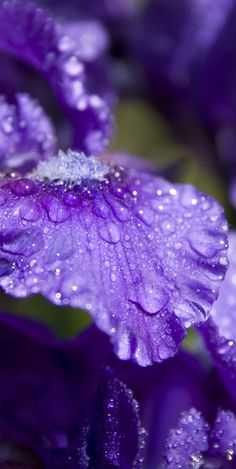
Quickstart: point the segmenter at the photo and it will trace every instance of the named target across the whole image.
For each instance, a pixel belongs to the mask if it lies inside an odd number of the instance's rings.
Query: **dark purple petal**
[[[119,357],[125,359],[132,358],[144,366],[156,361],[161,361],[175,354],[184,336],[186,328],[203,323],[209,315],[212,304],[217,297],[220,284],[226,271],[227,227],[222,208],[210,197],[199,192],[191,186],[175,185],[150,174],[140,173],[134,169],[129,173],[118,167],[109,167],[98,159],[71,152],[65,155],[61,152],[58,158],[51,158],[49,162],[41,163],[28,180],[2,179],[0,190],[2,209],[0,213],[0,255],[2,270],[0,284],[6,292],[21,298],[39,292],[55,303],[85,309],[92,315],[98,327],[111,336]]]
[[[235,324],[236,316],[236,234],[234,231],[229,234],[229,257],[230,265],[227,273],[225,279],[222,284],[218,300],[213,305],[211,318],[202,329],[206,340],[207,345],[220,372],[225,381],[226,386],[228,387],[236,399],[236,328]]]
[[[128,469],[132,467],[141,468],[144,456],[145,436],[145,431],[142,429],[138,413],[138,404],[133,398],[132,393],[123,383],[111,375],[111,377],[109,371],[104,371],[97,392],[95,403],[88,421],[87,427],[83,429],[82,437],[79,442],[75,441],[73,449],[67,451],[65,460],[61,452],[58,458],[59,465],[54,467],[62,468],[62,461],[69,461],[71,465],[67,462],[69,468],[80,467],[84,468],[95,467],[107,469],[113,467]]]
[[[110,350],[106,337],[94,328],[89,329],[73,342],[60,342],[53,337],[45,327],[40,326],[34,322],[17,317],[0,314],[0,326],[0,377],[1,381],[0,400],[0,433],[5,439],[27,445],[37,450],[45,447],[60,448],[72,438],[74,430],[83,423],[90,410],[98,382],[100,369],[103,365]],[[91,344],[96,344],[95,349]]]
[[[141,467],[145,442],[145,433],[141,426],[137,402],[132,398],[132,393],[116,376],[114,371],[104,366],[111,351],[107,338],[93,327],[84,332],[74,341],[58,341],[46,328],[28,320],[0,313],[0,377],[1,381],[0,398],[0,433],[9,444],[3,445],[0,438],[0,451],[12,447],[9,460],[20,463],[20,452],[14,452],[15,445],[11,446],[12,442],[34,449],[49,469],[100,467],[109,468],[113,465],[122,468]],[[0,462],[6,462],[6,454],[0,453]]]
[[[215,456],[220,457],[225,461],[225,465],[221,467],[226,467],[226,462],[229,461],[230,462],[234,459],[236,450],[236,418],[235,414],[229,411],[219,410],[216,419],[210,438],[211,453]],[[233,467],[230,464],[229,467]]]
[[[200,412],[193,408],[192,409],[182,414],[177,427],[175,430],[171,430],[165,448],[165,467],[169,469],[177,469],[175,468],[188,469],[191,467],[200,467],[203,462],[202,453],[208,450],[208,426],[205,422]]]
[[[106,146],[111,135],[112,125],[112,120],[109,106],[96,87],[96,83],[87,68],[86,63],[88,59],[95,62],[103,54],[107,44],[105,33],[98,25],[93,23],[86,25],[82,22],[80,30],[79,24],[69,27],[55,22],[46,10],[41,9],[33,3],[22,0],[13,0],[7,1],[1,0],[0,5],[0,49],[22,60],[35,68],[47,79],[63,108],[74,123],[75,129],[76,143],[80,149],[84,149],[90,152],[101,152]],[[84,38],[84,32],[86,32],[86,42]],[[77,40],[75,42],[75,31]]]
[[[31,169],[31,167],[35,166],[40,159],[44,159],[55,153],[56,140],[52,124],[37,102],[31,98],[26,94],[17,94],[15,104],[8,104],[3,96],[0,99],[0,169],[3,170],[7,168],[17,170],[23,171]]]

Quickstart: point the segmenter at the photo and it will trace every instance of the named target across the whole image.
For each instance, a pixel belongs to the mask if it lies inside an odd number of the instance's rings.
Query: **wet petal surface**
[[[0,168],[2,171],[12,169],[24,172],[29,171],[41,159],[45,159],[49,156],[55,153],[56,140],[54,130],[50,121],[36,101],[26,94],[17,94],[15,100],[15,104],[8,104],[4,97],[0,97]]]
[[[72,153],[66,155],[60,153],[52,173],[52,164],[42,163],[29,179],[2,178],[0,192],[2,204],[0,214],[0,254],[2,274],[0,284],[6,292],[18,297],[41,293],[56,304],[85,309],[91,314],[99,328],[111,335],[118,356],[123,359],[132,358],[144,366],[155,361],[161,361],[175,354],[185,333],[185,328],[203,323],[207,318],[226,270],[227,226],[222,209],[215,200],[199,192],[191,186],[174,185],[160,178],[133,170],[129,172],[117,167],[110,167],[93,157]],[[75,170],[75,160],[80,162]],[[75,182],[70,181],[74,172]],[[71,157],[71,168],[68,162]]]

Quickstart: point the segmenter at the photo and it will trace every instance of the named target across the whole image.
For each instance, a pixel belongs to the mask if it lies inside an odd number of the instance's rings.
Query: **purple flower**
[[[17,94],[14,105],[7,103],[4,97],[0,97],[0,166],[1,170],[9,169],[13,168],[24,172],[37,164],[40,159],[44,159],[53,154],[55,150],[55,140],[54,130],[50,121],[36,101],[26,94]]]
[[[230,265],[224,281],[220,290],[219,298],[213,305],[211,318],[202,329],[206,340],[207,345],[213,357],[214,362],[217,366],[227,386],[235,399],[236,399],[236,333],[235,325],[236,309],[236,234],[233,230],[229,236],[229,257]]]
[[[138,172],[135,168],[129,171],[107,164],[96,158],[69,151],[66,156],[62,151],[58,156],[41,163],[26,179],[3,177],[0,186],[1,209],[0,214],[0,284],[6,292],[18,297],[40,293],[57,305],[69,305],[87,310],[99,328],[110,335],[118,356],[122,359],[132,358],[143,366],[166,359],[176,353],[188,327],[201,324],[208,318],[213,301],[217,298],[219,287],[226,270],[227,226],[222,208],[210,197],[199,192],[192,186],[173,184],[145,172]]]
[[[115,376],[115,372],[103,366],[111,349],[106,338],[94,328],[89,329],[73,342],[58,342],[47,329],[34,323],[12,316],[1,314],[0,345],[1,354],[0,365],[1,390],[0,395],[0,451],[2,447],[2,437],[7,442],[26,446],[34,450],[44,462],[43,467],[53,469],[66,468],[109,467],[114,466],[122,468],[140,467],[143,457],[144,441],[145,433],[141,426],[138,414],[138,405],[132,396],[132,392]],[[12,459],[18,456],[13,454]]]
[[[20,60],[36,69],[47,80],[63,110],[74,125],[75,133],[75,145],[81,150],[99,153],[107,146],[112,130],[112,119],[109,102],[110,94],[107,90],[106,73],[103,58],[108,45],[108,39],[104,29],[97,23],[92,22],[64,23],[55,22],[47,10],[39,8],[36,4],[22,0],[12,0],[8,1],[0,0],[0,50]]]

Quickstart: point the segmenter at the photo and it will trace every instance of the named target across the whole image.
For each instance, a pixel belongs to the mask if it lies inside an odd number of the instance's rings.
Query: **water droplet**
[[[103,226],[99,228],[99,233],[102,239],[110,243],[117,244],[120,240],[121,235],[119,227],[116,224],[112,223],[106,223],[108,224],[104,224]]]
[[[94,204],[93,209],[93,213],[101,218],[105,219],[108,217],[109,213],[109,209],[106,203],[104,202],[102,198],[96,198]]]
[[[62,223],[66,221],[70,216],[70,211],[67,206],[62,203],[59,199],[53,196],[47,196],[42,202],[44,207],[46,210],[51,221],[57,223]]]
[[[221,239],[219,237],[216,233],[205,230],[197,231],[199,230],[195,230],[190,232],[188,237],[190,246],[191,246],[194,251],[203,256],[209,258],[209,257],[213,257],[218,254],[219,250],[222,249],[223,245],[221,248],[220,243]]]
[[[24,178],[13,182],[11,184],[11,188],[14,193],[18,196],[27,196],[32,194],[35,193],[36,189],[36,184],[32,180]]]
[[[146,225],[150,226],[153,223],[154,219],[154,214],[152,210],[148,207],[137,207],[137,208],[135,211],[135,212],[139,219],[143,221]]]
[[[169,300],[168,294],[165,288],[162,284],[162,279],[154,274],[153,275],[148,272],[143,272],[143,281],[138,285],[136,285],[131,295],[129,295],[129,300],[134,303],[148,314],[155,314],[161,311],[167,304]]]
[[[110,196],[106,196],[106,199],[110,206],[116,218],[121,221],[126,221],[130,220],[131,216],[131,214],[127,207],[121,202]]]
[[[75,194],[71,192],[66,192],[63,196],[63,201],[64,201],[66,205],[73,207],[78,207],[81,203],[80,199],[77,194]]]
[[[29,200],[25,200],[23,204],[20,208],[20,214],[21,218],[27,221],[31,221],[31,222],[39,220],[41,217],[41,212],[40,207],[36,202]]]
[[[84,72],[84,67],[82,63],[80,62],[76,56],[71,56],[65,63],[64,67],[67,74],[73,77],[75,77],[78,75],[82,74],[83,70]]]

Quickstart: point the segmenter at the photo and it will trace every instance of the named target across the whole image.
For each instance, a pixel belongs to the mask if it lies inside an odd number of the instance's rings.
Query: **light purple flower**
[[[165,462],[164,467],[167,469],[175,469],[178,467],[182,469],[189,469],[190,467],[199,468],[201,467],[222,468],[232,467],[231,463],[235,456],[236,444],[236,419],[235,414],[229,411],[219,410],[214,424],[212,430],[205,421],[201,413],[192,407],[188,412],[184,412],[181,416],[177,428],[170,431],[165,450]]]
[[[219,287],[226,271],[227,227],[223,210],[215,200],[190,186],[170,183],[149,173],[141,172],[134,168],[129,171],[117,166],[111,166],[95,157],[68,151],[39,164],[27,179],[3,177],[0,186],[0,269],[1,275],[0,284],[6,292],[18,297],[40,293],[57,305],[67,305],[88,310],[98,327],[111,336],[116,352],[121,359],[132,358],[143,366],[166,359],[176,353],[188,327],[201,324],[208,318],[213,301],[217,298]]]
[[[22,61],[36,69],[48,82],[66,114],[74,124],[75,134],[75,145],[81,150],[99,153],[106,147],[112,132],[112,118],[106,88],[104,84],[106,73],[99,62],[103,57],[108,45],[108,39],[103,27],[94,22],[84,22],[73,24],[64,24],[54,21],[48,11],[40,8],[36,4],[23,0],[0,0],[0,50]]]
[[[233,396],[236,400],[236,326],[235,328],[236,320],[236,231],[231,231],[229,237],[229,257],[230,265],[224,281],[222,284],[218,300],[213,305],[211,317],[202,329],[206,340],[206,343],[221,374],[226,384]]]
[[[56,140],[53,127],[49,119],[36,101],[26,94],[17,94],[14,103],[9,104],[4,97],[0,97],[0,166],[1,170],[10,169],[16,169],[22,171],[27,171],[37,164],[40,159],[45,159],[55,152]]]

